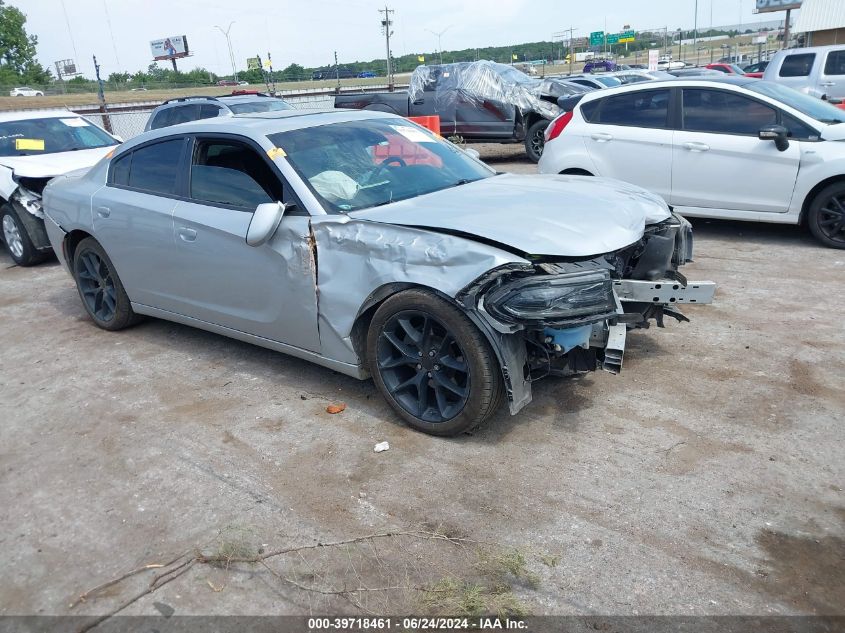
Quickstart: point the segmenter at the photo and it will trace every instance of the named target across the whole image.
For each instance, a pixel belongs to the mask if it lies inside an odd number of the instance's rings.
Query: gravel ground
[[[719,285],[715,304],[685,309],[692,322],[631,333],[622,374],[539,382],[531,405],[515,418],[502,411],[474,435],[442,440],[417,433],[400,424],[369,382],[359,382],[299,360],[168,322],[151,320],[119,334],[99,331],[86,319],[71,278],[54,261],[31,269],[14,268],[4,250],[0,256],[1,363],[0,368],[0,525],[0,614],[105,614],[144,587],[153,571],[137,575],[70,610],[69,605],[81,592],[146,563],[163,563],[196,546],[232,557],[401,529],[441,533],[494,544],[470,547],[423,535],[392,537],[273,558],[270,566],[196,564],[179,578],[131,605],[126,613],[291,614],[385,611],[446,608],[461,582],[506,583],[507,590],[488,591],[486,605],[506,597],[534,614],[842,614],[845,603],[845,514],[842,422],[845,417],[843,328],[845,252],[822,249],[798,228],[696,220],[696,261],[683,271],[690,279],[714,279]],[[518,146],[479,146],[483,156],[500,170],[534,172]],[[364,585],[392,590],[328,595],[301,587],[339,590]],[[337,416],[325,413],[326,405],[342,401],[348,408]],[[438,583],[440,593],[419,592],[418,583]],[[391,450],[376,454],[372,447],[385,439]]]

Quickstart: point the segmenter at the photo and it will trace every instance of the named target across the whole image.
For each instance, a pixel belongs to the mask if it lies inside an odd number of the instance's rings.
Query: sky
[[[182,71],[200,66],[219,74],[231,74],[226,38],[215,26],[225,29],[234,21],[229,33],[239,71],[246,67],[246,58],[271,53],[274,67],[279,70],[294,62],[307,67],[330,65],[336,50],[340,62],[365,61],[385,56],[385,42],[381,30],[379,8],[384,8],[384,2],[365,0],[165,0],[5,0],[26,13],[28,33],[38,36],[38,60],[50,68],[56,60],[74,58],[81,73],[93,78],[93,55],[97,56],[104,79],[112,72],[145,70],[152,61],[148,42],[174,35],[186,35],[193,57],[178,62]],[[394,35],[391,40],[393,55],[436,51],[440,31],[443,50],[503,45],[553,39],[553,34],[574,27],[576,38],[597,30],[618,31],[626,24],[637,30],[667,27],[692,29],[696,0],[608,0],[597,2],[564,0],[392,0]],[[712,25],[743,24],[782,18],[783,13],[753,14],[755,0],[697,0],[699,29]]]

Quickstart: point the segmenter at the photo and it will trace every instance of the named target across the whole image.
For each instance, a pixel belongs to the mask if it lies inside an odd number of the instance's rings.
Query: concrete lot
[[[78,594],[146,563],[164,563],[192,547],[234,555],[407,529],[444,532],[494,545],[455,544],[428,536],[403,536],[273,558],[268,565],[194,565],[186,574],[130,606],[128,613],[300,614],[334,612],[399,612],[453,609],[469,584],[478,584],[485,605],[501,606],[502,595],[533,614],[842,614],[845,603],[845,450],[843,444],[845,353],[845,252],[819,248],[802,229],[696,220],[696,262],[683,270],[690,279],[714,279],[719,285],[715,305],[686,308],[692,322],[631,333],[622,375],[595,373],[576,380],[549,379],[536,385],[533,403],[515,418],[503,411],[472,436],[437,440],[400,424],[372,386],[289,357],[156,319],[119,334],[100,331],[86,319],[72,280],[54,261],[29,270],[14,267],[4,250],[0,256],[0,411],[0,527],[0,614],[105,614],[145,586],[153,572],[138,575],[70,610]],[[480,148],[497,169],[532,172],[535,167],[516,158],[519,146]],[[346,402],[343,414],[327,415],[326,405]],[[395,589],[337,595],[362,586]],[[388,440],[391,450],[376,455],[373,445]],[[520,561],[508,567],[503,552]]]

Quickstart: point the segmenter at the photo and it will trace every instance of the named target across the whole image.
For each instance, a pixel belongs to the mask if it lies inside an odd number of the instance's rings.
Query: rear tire
[[[88,237],[79,242],[75,250],[73,260],[73,273],[79,294],[86,311],[97,326],[103,329],[114,331],[126,328],[137,323],[140,319],[132,310],[130,301],[111,261],[100,244],[94,238]]]
[[[544,133],[550,122],[544,118],[536,121],[527,129],[525,140],[525,146],[526,154],[533,163],[538,163],[542,154],[545,142]]]
[[[35,248],[23,222],[11,205],[7,204],[0,207],[0,223],[3,233],[3,240],[14,262],[18,265],[24,267],[32,266],[43,261],[48,256]]]
[[[838,182],[828,186],[819,192],[813,200],[809,208],[807,218],[809,228],[813,236],[820,242],[829,248],[845,249],[845,182]]]
[[[377,310],[371,322],[367,339],[367,360],[374,382],[385,399],[410,426],[425,433],[441,436],[452,436],[469,431],[485,422],[496,409],[502,399],[503,381],[494,353],[485,337],[465,314],[430,290],[415,289],[401,292],[388,298]]]

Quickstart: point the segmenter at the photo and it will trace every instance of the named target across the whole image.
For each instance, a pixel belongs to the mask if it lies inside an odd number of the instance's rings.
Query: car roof
[[[48,118],[78,118],[80,115],[68,110],[28,110],[24,111],[0,112],[0,123],[5,122],[26,120]]]
[[[806,53],[825,52],[833,50],[840,50],[845,49],[845,43],[841,43],[837,44],[799,48],[793,48],[778,50],[773,57],[789,55],[799,53]]]
[[[662,87],[708,87],[716,85],[728,85],[742,88],[760,81],[759,79],[741,76],[732,77],[727,75],[715,77],[704,76],[678,77],[672,79],[660,78],[650,82],[641,82],[625,84],[612,87],[586,94],[581,103],[586,103],[595,99],[626,92],[644,90],[652,90]]]
[[[257,136],[263,136],[292,130],[344,122],[380,118],[391,118],[405,120],[397,115],[383,112],[345,109],[324,108],[322,109],[296,109],[254,113],[249,113],[191,121],[149,131],[134,137],[122,145],[127,148],[158,138],[174,135],[193,133],[226,133]]]

